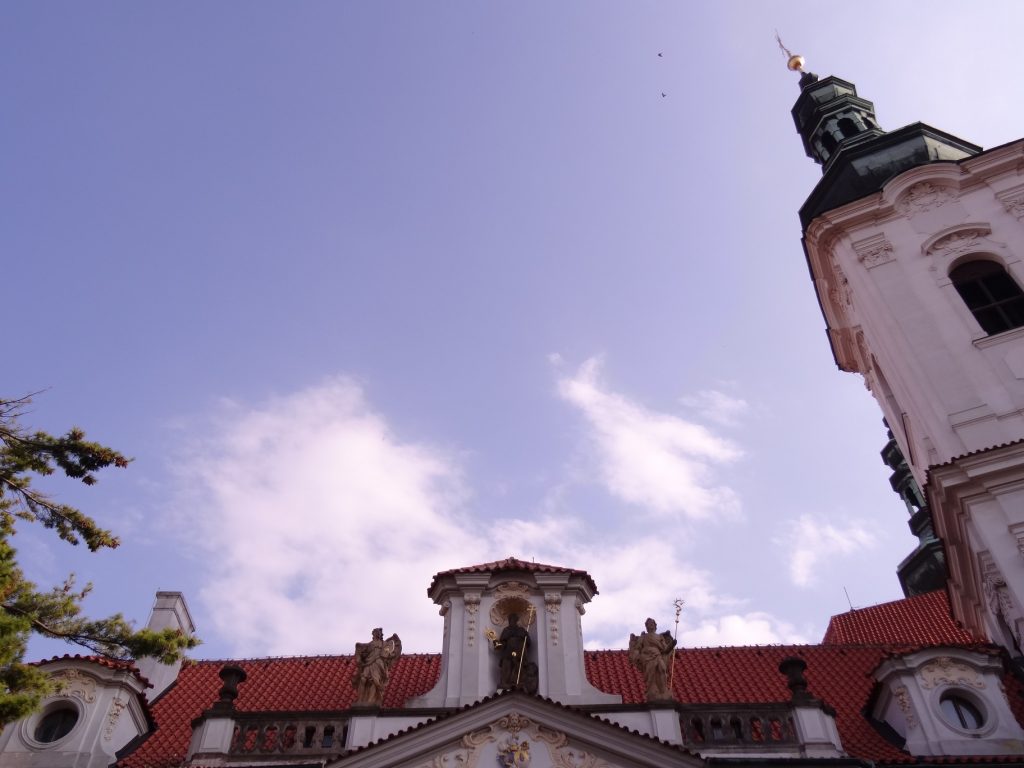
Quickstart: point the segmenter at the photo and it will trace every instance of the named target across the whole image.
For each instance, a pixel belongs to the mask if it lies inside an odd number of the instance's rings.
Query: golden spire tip
[[[777,29],[774,35],[780,49],[787,58],[787,68],[792,71],[797,72],[803,72],[805,62],[804,57],[798,54],[794,54],[783,44]]]

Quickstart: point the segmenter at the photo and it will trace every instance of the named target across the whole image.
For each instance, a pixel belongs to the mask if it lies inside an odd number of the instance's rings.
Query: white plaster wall
[[[1024,332],[1013,331],[987,338],[949,281],[948,272],[967,253],[987,254],[1001,262],[1024,288],[1024,214],[1008,202],[1024,195],[1024,172],[1020,169],[1024,141],[955,165],[943,163],[918,167],[896,177],[881,193],[822,215],[808,228],[807,245],[819,293],[830,328],[847,336],[846,348],[839,347],[840,363],[864,373],[919,483],[924,486],[926,468],[963,454],[1024,437]],[[973,240],[951,241],[942,239],[958,230],[979,232]],[[863,333],[863,350],[856,347],[857,330]],[[891,389],[891,397],[886,397],[883,379]]]

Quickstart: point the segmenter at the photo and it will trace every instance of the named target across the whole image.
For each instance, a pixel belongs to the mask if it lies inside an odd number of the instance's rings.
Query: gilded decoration
[[[954,198],[954,194],[946,187],[937,186],[926,180],[913,185],[899,202],[897,208],[903,216],[908,217],[927,212],[941,207]]]
[[[467,593],[464,598],[465,609],[466,613],[466,637],[467,647],[474,648],[477,631],[477,615],[479,611],[479,606],[481,598],[479,593]]]
[[[497,762],[501,768],[526,768],[530,763],[531,758],[530,749],[530,742],[526,740],[519,741],[516,736],[510,736],[498,745]]]
[[[900,710],[903,714],[909,731],[917,727],[917,720],[913,712],[907,687],[902,685],[895,688],[893,691],[894,698]]]
[[[879,234],[853,243],[853,248],[864,267],[870,269],[887,263],[895,259],[894,250],[892,245],[883,234]]]
[[[95,701],[96,683],[92,677],[86,675],[75,669],[68,669],[54,675],[54,679],[57,683],[61,692],[67,695],[75,697],[85,703],[91,703]]]
[[[924,666],[917,672],[925,689],[931,689],[941,685],[955,685],[974,688],[980,690],[986,687],[981,675],[975,669],[960,661],[947,657],[941,657]]]
[[[538,750],[546,750],[550,763],[565,768],[603,768],[606,764],[596,761],[586,753],[569,747],[566,734],[541,725],[516,712],[511,712],[487,725],[463,736],[458,745],[419,764],[416,768],[478,768],[487,746],[492,743],[496,744],[497,767],[502,768],[525,768]],[[482,766],[490,766],[487,761]]]

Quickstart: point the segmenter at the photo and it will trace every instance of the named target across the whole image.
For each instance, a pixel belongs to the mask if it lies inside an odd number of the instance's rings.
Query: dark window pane
[[[956,289],[984,331],[991,335],[1024,325],[1024,293],[1002,266],[995,262],[986,260],[979,260],[963,264],[950,272],[950,277]]]
[[[940,701],[940,706],[944,717],[952,724],[968,730],[978,730],[983,724],[983,718],[978,708],[965,698],[952,694],[945,694]]]
[[[998,275],[994,275],[983,278],[982,283],[994,299],[1000,300],[1014,297],[1021,292],[1008,274],[1003,273]]]
[[[979,324],[986,333],[990,335],[998,333],[1008,329],[1002,315],[996,309],[990,308],[974,311],[974,314]]]
[[[58,740],[71,732],[78,719],[78,713],[75,709],[68,707],[52,711],[43,717],[39,723],[34,734],[36,741],[43,743],[50,743]]]
[[[975,308],[989,303],[988,297],[980,283],[974,282],[956,285],[961,296],[969,308]]]

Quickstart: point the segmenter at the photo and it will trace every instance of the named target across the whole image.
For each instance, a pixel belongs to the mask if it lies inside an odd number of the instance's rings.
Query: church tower
[[[800,71],[800,94],[791,113],[808,155],[822,166],[823,174],[800,211],[805,253],[836,363],[841,370],[860,373],[879,404],[895,442],[882,455],[894,470],[894,487],[907,501],[919,547],[900,567],[905,590],[914,578],[948,569],[947,585],[955,618],[973,633],[987,637],[1020,657],[1024,627],[1024,433],[1024,237],[1024,140],[987,150],[920,122],[887,132],[876,121],[873,104],[858,95],[852,82],[803,72],[802,58],[793,56],[789,68]],[[930,509],[930,522],[919,512]]]

